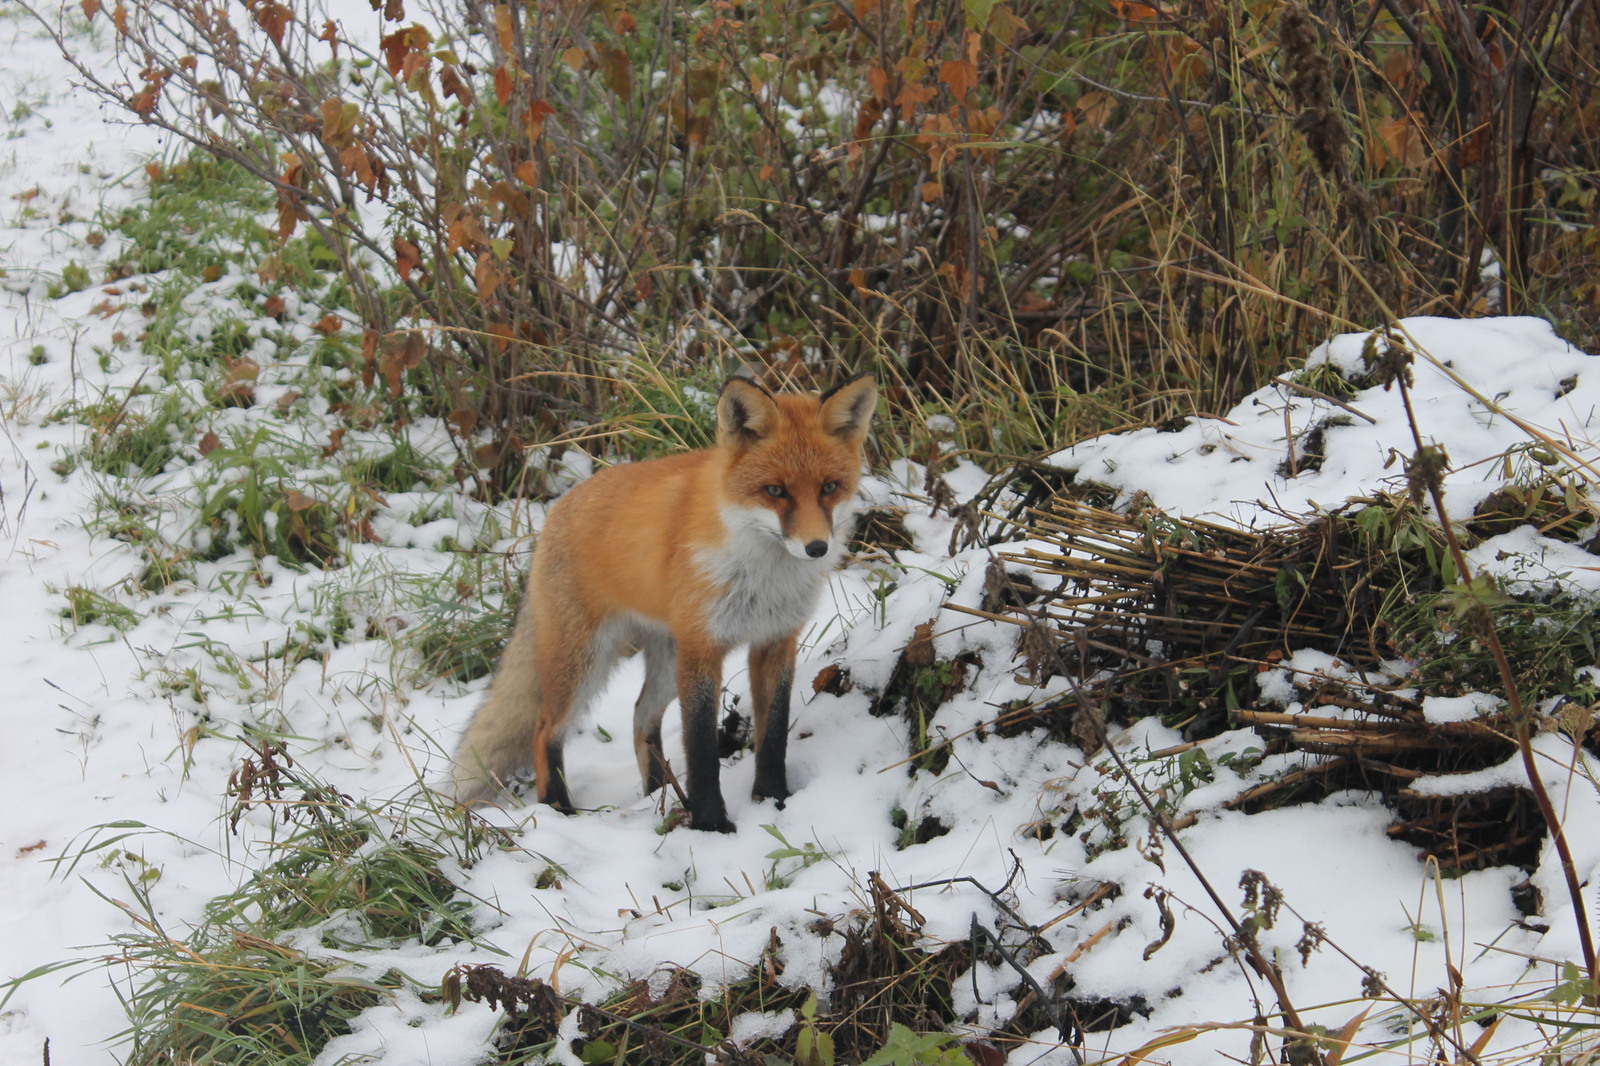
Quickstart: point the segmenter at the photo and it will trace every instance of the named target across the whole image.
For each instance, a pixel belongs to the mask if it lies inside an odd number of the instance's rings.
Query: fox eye
[[[827,481],[821,487],[821,495],[828,496],[833,494],[839,489],[839,483],[836,481]]]
[[[777,484],[764,485],[764,490],[769,497],[776,499],[780,499],[784,498],[788,495],[784,486]]]

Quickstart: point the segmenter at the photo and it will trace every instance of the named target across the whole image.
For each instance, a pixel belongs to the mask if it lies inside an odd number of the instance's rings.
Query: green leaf
[[[962,0],[968,27],[973,29],[982,30],[988,27],[996,0]]]
[[[615,1058],[616,1052],[615,1046],[605,1040],[590,1040],[585,1043],[580,1056],[581,1061],[587,1064],[596,1064],[610,1062]]]

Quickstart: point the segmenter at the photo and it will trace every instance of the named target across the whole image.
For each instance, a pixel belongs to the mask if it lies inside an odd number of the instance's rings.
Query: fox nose
[[[805,550],[808,556],[814,559],[823,557],[828,552],[828,542],[819,539],[808,542],[805,546]]]

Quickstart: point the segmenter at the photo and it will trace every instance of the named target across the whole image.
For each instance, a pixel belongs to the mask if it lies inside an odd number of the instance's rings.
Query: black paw
[[[752,799],[757,802],[769,799],[773,800],[778,809],[784,809],[785,802],[791,793],[784,781],[772,782],[763,782],[759,780],[754,783],[752,794]]]
[[[723,814],[713,816],[691,816],[690,828],[699,831],[725,833],[732,833],[736,831],[736,825]]]

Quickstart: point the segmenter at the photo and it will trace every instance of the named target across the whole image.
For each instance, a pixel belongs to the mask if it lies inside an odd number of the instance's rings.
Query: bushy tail
[[[526,596],[487,695],[462,737],[453,760],[452,785],[457,803],[489,802],[501,797],[513,778],[532,769],[534,732],[539,713],[539,694],[534,657],[534,614],[530,597]]]

